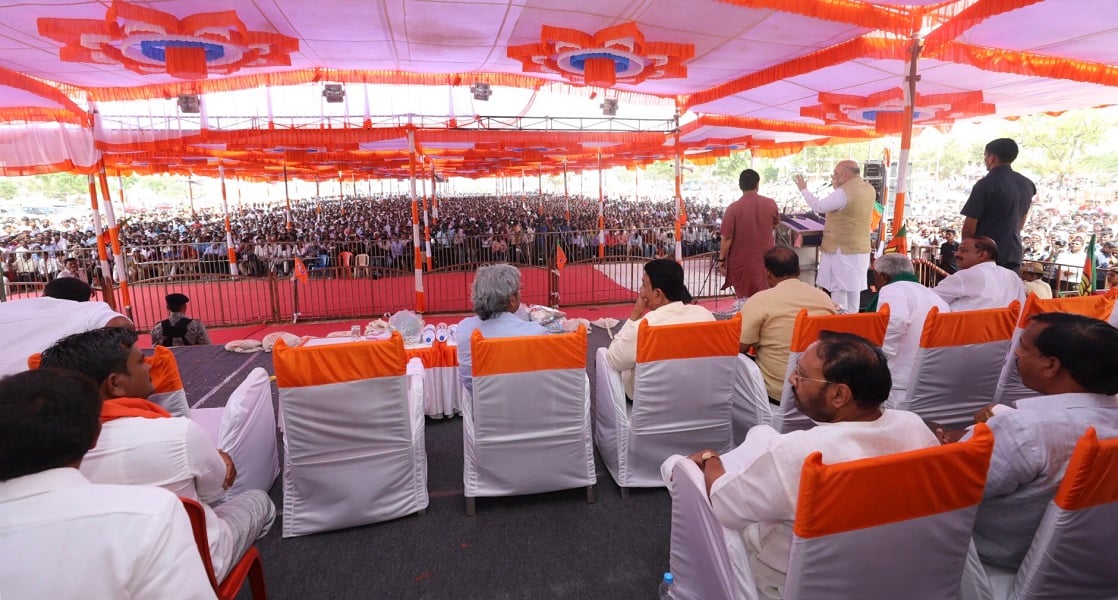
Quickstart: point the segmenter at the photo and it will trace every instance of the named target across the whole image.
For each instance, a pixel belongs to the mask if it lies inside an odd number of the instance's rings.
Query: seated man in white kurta
[[[637,349],[637,333],[640,321],[645,320],[650,326],[715,321],[714,315],[707,308],[690,304],[692,298],[684,283],[684,274],[681,265],[670,259],[655,259],[644,264],[641,286],[631,314],[609,346],[606,357],[610,367],[621,373],[626,396],[632,399]]]
[[[95,383],[76,373],[62,370],[24,371],[0,380],[0,557],[0,593],[11,600],[41,598],[213,599],[214,594],[193,538],[191,526],[178,497],[159,487],[92,484],[78,469],[85,454],[98,440],[102,402]]]
[[[129,328],[105,327],[63,338],[42,353],[41,367],[68,369],[79,372],[97,383],[102,396],[101,433],[97,443],[86,455],[81,466],[81,473],[94,483],[133,485],[154,485],[202,503],[213,568],[218,580],[223,580],[252,543],[267,532],[275,516],[275,507],[265,491],[252,489],[227,498],[225,493],[236,480],[236,467],[228,454],[215,448],[205,431],[196,422],[184,417],[173,417],[160,407],[145,399],[154,392],[149,367],[136,345],[136,333]]]
[[[520,271],[510,264],[497,264],[479,267],[472,286],[472,300],[476,316],[464,318],[458,325],[456,336],[460,381],[472,395],[472,367],[471,336],[476,329],[486,338],[510,337],[547,334],[546,328],[527,319],[526,311],[517,314],[521,307],[520,298]]]
[[[824,461],[829,464],[936,446],[938,441],[920,417],[911,412],[882,408],[892,384],[887,361],[881,350],[860,336],[823,331],[819,340],[806,349],[790,377],[796,407],[818,424],[815,428],[782,434],[765,425],[754,427],[739,447],[722,456],[709,448],[689,456],[702,469],[714,514],[726,529],[726,541],[738,584],[743,587],[751,570],[759,592],[765,598],[781,598],[789,559],[800,475],[805,458],[815,451],[822,452]]]
[[[904,254],[890,253],[877,258],[874,263],[875,283],[880,291],[868,310],[875,311],[887,305],[889,309],[889,320],[882,349],[888,359],[889,366],[893,381],[888,406],[895,406],[908,393],[912,370],[927,314],[933,306],[941,312],[950,312],[948,304],[933,291],[919,282],[915,275],[912,260]]]
[[[1024,303],[1026,296],[1024,286],[1017,273],[997,264],[999,253],[996,243],[988,237],[969,237],[962,241],[956,255],[960,270],[942,280],[933,290],[946,301],[954,312],[1007,307],[1014,300]]]

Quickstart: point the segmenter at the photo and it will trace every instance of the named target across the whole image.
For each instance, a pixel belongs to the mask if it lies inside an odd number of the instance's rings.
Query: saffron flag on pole
[[[1085,252],[1086,256],[1078,291],[1080,296],[1090,295],[1094,293],[1096,289],[1095,254],[1096,253],[1096,237],[1093,233]]]
[[[561,245],[561,243],[557,242],[556,261],[556,266],[557,270],[561,272],[564,268],[568,261],[568,259]]]
[[[294,260],[293,277],[303,284],[307,284],[309,279],[307,268],[300,257],[295,257]]]
[[[902,224],[901,228],[898,230],[884,248],[883,253],[895,253],[908,254],[907,233],[907,228],[906,224]]]

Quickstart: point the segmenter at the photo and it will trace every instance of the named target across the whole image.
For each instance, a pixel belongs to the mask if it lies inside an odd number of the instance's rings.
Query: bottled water
[[[665,572],[662,580],[659,586],[659,594],[658,598],[661,600],[673,600],[675,597],[674,578],[671,572]]]

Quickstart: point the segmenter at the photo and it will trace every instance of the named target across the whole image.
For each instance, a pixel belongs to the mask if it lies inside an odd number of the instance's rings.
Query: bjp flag
[[[295,257],[294,262],[293,277],[302,283],[307,284],[309,280],[307,268],[300,257]]]
[[[561,272],[564,268],[568,261],[567,257],[559,242],[557,242],[556,263],[556,268]]]

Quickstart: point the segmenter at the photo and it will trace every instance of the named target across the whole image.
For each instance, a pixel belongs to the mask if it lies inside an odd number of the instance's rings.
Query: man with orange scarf
[[[227,454],[215,448],[203,429],[188,418],[173,417],[160,407],[145,399],[154,392],[149,366],[136,346],[137,336],[131,329],[107,327],[65,337],[42,353],[41,368],[59,368],[77,371],[97,383],[103,402],[101,413],[102,429],[98,442],[86,455],[80,467],[81,473],[94,483],[160,486],[180,496],[195,499],[203,504],[214,571],[220,581],[253,542],[268,531],[274,518],[275,508],[267,494],[259,490],[251,490],[230,498],[223,497],[236,478],[235,466]]]

